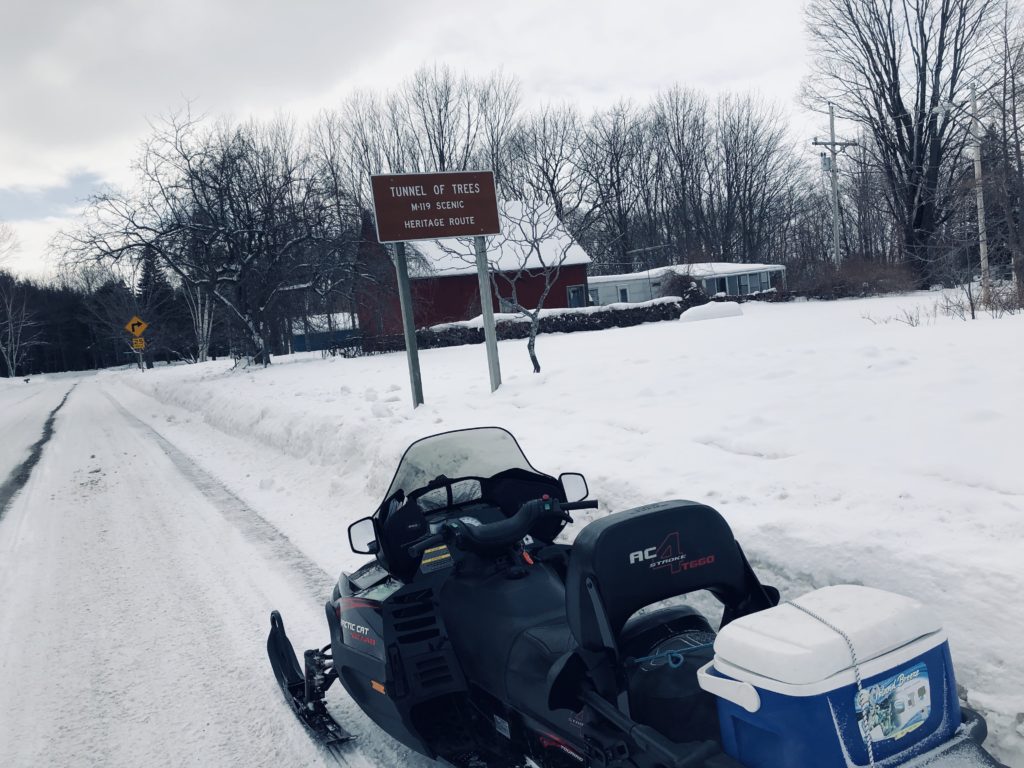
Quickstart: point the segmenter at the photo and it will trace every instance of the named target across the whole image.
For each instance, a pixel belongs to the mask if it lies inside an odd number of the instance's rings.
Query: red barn
[[[501,204],[502,234],[488,238],[488,259],[492,273],[497,275],[497,293],[491,286],[491,302],[496,313],[503,310],[502,298],[511,298],[513,284],[520,304],[530,308],[535,307],[547,283],[551,286],[543,306],[550,309],[587,305],[587,267],[591,259],[560,223],[550,206],[506,201]],[[406,243],[416,328],[474,318],[481,313],[479,287],[472,239],[452,239],[441,241],[419,241]],[[357,301],[359,325],[364,334],[372,336],[402,333],[401,315],[394,268],[385,249],[364,234],[365,251],[363,261],[377,263],[377,283],[360,291]]]

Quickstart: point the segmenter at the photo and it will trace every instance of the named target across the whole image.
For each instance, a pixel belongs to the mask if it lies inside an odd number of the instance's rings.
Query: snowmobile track
[[[153,441],[183,475],[249,540],[266,553],[267,560],[281,564],[284,570],[298,576],[309,595],[321,604],[326,600],[335,579],[306,555],[283,533],[218,480],[151,427],[124,407],[108,393],[104,391],[105,396],[122,416]],[[326,762],[346,768],[365,768],[376,765],[430,766],[435,763],[410,752],[393,741],[384,745],[374,741],[360,743],[359,733],[373,733],[376,727],[347,695],[335,695],[329,705],[346,728],[351,724],[355,730],[356,742],[343,745],[318,746]]]
[[[281,562],[290,570],[300,575],[310,594],[320,600],[327,599],[323,586],[333,584],[335,579],[306,555],[283,533],[254,510],[216,478],[207,472],[150,426],[126,409],[105,391],[104,394],[125,418],[134,423],[154,441],[183,475],[213,503],[218,510],[248,538],[262,548],[267,549],[271,560]]]
[[[77,382],[67,391],[59,404],[50,413],[45,421],[40,439],[32,445],[29,455],[23,462],[14,469],[9,476],[0,486],[0,520],[2,520],[5,512],[13,499],[29,480],[33,469],[40,459],[45,446],[54,435],[54,423],[57,414],[65,404],[77,385]],[[17,401],[20,404],[32,398],[34,394]]]

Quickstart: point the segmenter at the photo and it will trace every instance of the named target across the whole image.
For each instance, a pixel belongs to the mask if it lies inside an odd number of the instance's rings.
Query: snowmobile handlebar
[[[568,512],[576,509],[597,508],[598,501],[563,502],[545,495],[544,497],[525,502],[512,517],[497,522],[475,526],[459,522],[455,524],[455,544],[458,548],[480,553],[491,552],[510,546],[522,539],[531,531],[538,520],[547,517],[553,517],[560,520],[571,521]]]
[[[560,507],[562,510],[569,511],[587,509],[599,509],[599,502],[596,500],[583,500],[585,501],[560,503]]]
[[[598,502],[594,500],[574,502],[561,502],[557,499],[546,496],[524,503],[512,517],[493,523],[472,525],[456,520],[446,522],[442,531],[413,544],[408,549],[409,556],[418,557],[427,549],[447,540],[459,549],[481,553],[494,551],[507,547],[524,538],[540,518],[553,517],[569,521],[568,512],[573,510],[598,508]]]

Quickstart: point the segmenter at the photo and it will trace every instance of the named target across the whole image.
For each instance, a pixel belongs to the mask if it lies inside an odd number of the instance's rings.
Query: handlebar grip
[[[561,515],[561,508],[557,499],[546,497],[525,502],[511,518],[480,526],[460,526],[457,541],[464,548],[480,552],[496,550],[510,545],[522,538],[530,531],[537,519],[547,514]]]
[[[587,509],[599,509],[599,502],[596,500],[583,500],[585,501],[560,503],[560,507],[562,510],[569,511]]]
[[[407,550],[409,556],[413,558],[419,557],[427,549],[442,542],[444,537],[439,533],[430,536],[425,539],[410,545]]]

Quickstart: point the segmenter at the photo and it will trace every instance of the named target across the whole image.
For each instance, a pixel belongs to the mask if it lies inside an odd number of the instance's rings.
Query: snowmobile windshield
[[[384,499],[389,499],[400,489],[407,495],[427,485],[441,475],[450,478],[489,478],[508,469],[520,469],[539,474],[530,464],[512,434],[501,428],[487,427],[447,432],[424,438],[412,444],[404,454]]]

